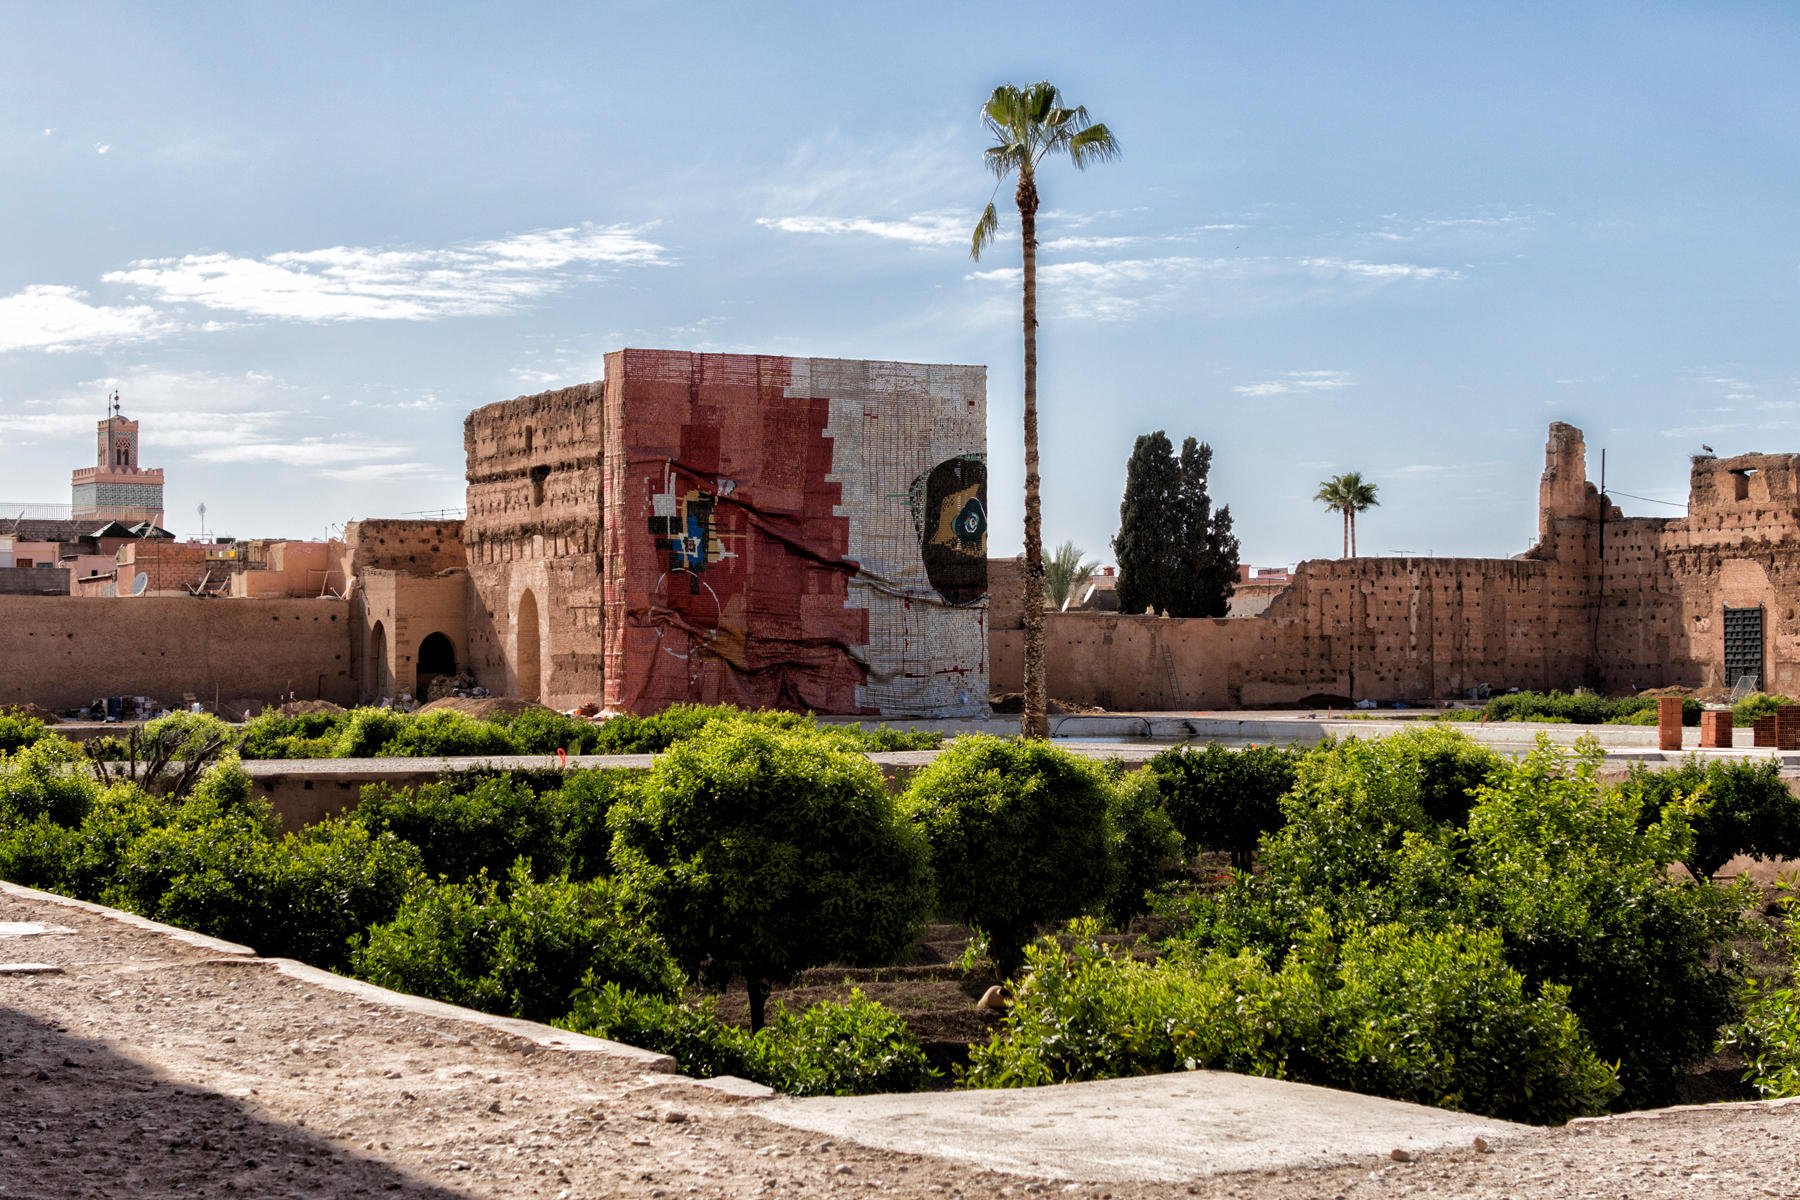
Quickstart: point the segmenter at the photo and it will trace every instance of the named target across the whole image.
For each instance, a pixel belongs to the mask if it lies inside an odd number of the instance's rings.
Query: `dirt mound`
[[[60,719],[56,714],[36,704],[27,702],[19,704],[0,706],[0,712],[8,713],[17,716],[36,719],[48,725],[59,723]]]
[[[496,715],[514,715],[533,710],[554,711],[536,702],[507,697],[444,697],[430,702],[420,707],[417,711],[423,713],[444,710],[451,710],[461,712],[473,718],[486,719]]]
[[[315,713],[341,713],[348,710],[330,701],[315,699],[290,701],[279,706],[278,711],[284,716],[296,716]]]
[[[1023,700],[1022,693],[1015,693],[994,694],[990,699],[990,709],[996,714],[1021,714]],[[1089,714],[1104,714],[1104,709],[1062,701],[1051,697],[1047,703],[1047,712],[1052,715]]]

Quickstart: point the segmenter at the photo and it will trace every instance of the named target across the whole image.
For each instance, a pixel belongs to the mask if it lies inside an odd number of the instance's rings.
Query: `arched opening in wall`
[[[534,507],[543,506],[545,495],[545,485],[549,472],[549,466],[541,465],[532,468],[529,475],[531,490],[531,501]]]
[[[370,682],[372,694],[370,698],[378,701],[391,695],[391,676],[388,669],[388,652],[386,631],[383,622],[377,621],[373,628],[370,643],[370,667],[365,676]]]
[[[417,655],[416,684],[415,696],[422,700],[429,698],[431,683],[438,679],[455,676],[457,668],[454,647],[449,638],[441,632],[432,632],[420,643]]]
[[[541,698],[541,656],[538,606],[533,593],[528,588],[522,594],[518,604],[515,625],[516,646],[515,661],[518,699],[537,701]]]

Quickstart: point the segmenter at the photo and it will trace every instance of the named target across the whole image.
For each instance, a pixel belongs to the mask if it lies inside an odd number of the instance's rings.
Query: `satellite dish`
[[[141,573],[137,575],[131,588],[131,594],[134,596],[142,595],[147,589],[148,581],[148,574]]]

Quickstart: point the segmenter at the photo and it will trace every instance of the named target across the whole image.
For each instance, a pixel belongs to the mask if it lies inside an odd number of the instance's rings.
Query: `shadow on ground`
[[[379,1158],[349,1151],[302,1128],[269,1120],[258,1112],[254,1097],[236,1098],[167,1080],[102,1045],[0,1005],[0,1197],[63,1200],[92,1197],[339,1196],[369,1195],[439,1200],[464,1200],[456,1193],[423,1182]]]

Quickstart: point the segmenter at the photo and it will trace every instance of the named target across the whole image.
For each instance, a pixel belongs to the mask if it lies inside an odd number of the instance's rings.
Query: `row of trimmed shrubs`
[[[1463,721],[1484,720],[1546,723],[1655,725],[1657,721],[1657,700],[1650,696],[1609,698],[1586,692],[1566,693],[1558,691],[1543,693],[1525,691],[1494,696],[1481,709],[1455,709],[1429,714],[1428,720]],[[1778,706],[1795,703],[1784,695],[1754,693],[1732,704],[1734,727],[1750,727],[1758,717],[1771,715]],[[1694,698],[1685,698],[1682,703],[1683,725],[1697,727],[1704,705]]]
[[[974,1053],[967,1083],[995,1085],[1205,1066],[1257,1071],[1533,1121],[1660,1100],[1739,1012],[1735,961],[1720,949],[1741,929],[1746,893],[1672,878],[1667,865],[1694,857],[1694,827],[1714,806],[1715,767],[1700,770],[1692,788],[1597,784],[1598,751],[1541,749],[1522,763],[1502,759],[1442,727],[1312,751],[1171,750],[1140,773],[1108,772],[1050,745],[961,738],[894,800],[869,761],[808,727],[724,719],[672,748],[648,773],[468,773],[405,794],[371,788],[358,811],[280,839],[237,767],[217,767],[188,798],[154,797],[127,783],[102,790],[79,773],[72,746],[44,737],[5,762],[0,809],[0,875],[89,897],[448,1000],[541,1018],[675,1052],[689,1068],[742,1071],[794,1090],[855,1090],[924,1080],[923,1058],[904,1027],[866,999],[790,1017],[778,1008],[755,1035],[727,1029],[705,1005],[680,1005],[682,986],[744,978],[758,1013],[771,988],[813,965],[891,962],[929,909],[976,925],[1003,971],[1026,965],[1004,1032]],[[1150,964],[1102,952],[1085,925],[1069,940],[1031,941],[1042,926],[1087,916],[1122,923],[1155,893],[1179,929]],[[1218,889],[1168,892],[1172,868],[1196,845],[1259,861]]]
[[[848,749],[862,751],[932,749],[941,744],[942,734],[818,723],[809,715],[769,711],[750,712],[729,707],[679,704],[649,718],[626,714],[598,723],[540,708],[479,718],[451,709],[412,714],[372,707],[340,712],[315,712],[288,716],[271,709],[237,728],[206,714],[177,713],[146,724],[145,733],[177,727],[192,740],[202,734],[222,736],[241,758],[270,759],[551,755],[659,753],[680,740],[698,736],[716,720],[745,721],[782,729],[814,729]],[[0,710],[0,751],[11,751],[48,733],[42,722]],[[130,748],[125,738],[110,736],[88,743],[93,753],[115,760],[127,758]]]

